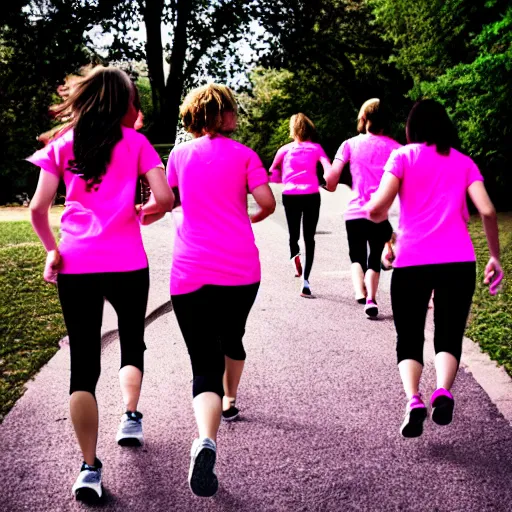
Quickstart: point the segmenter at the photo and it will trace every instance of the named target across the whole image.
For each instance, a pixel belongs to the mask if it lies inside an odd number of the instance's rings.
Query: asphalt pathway
[[[97,393],[100,410],[99,456],[104,464],[105,501],[93,510],[118,511],[431,511],[508,511],[512,509],[512,428],[469,372],[461,368],[454,390],[457,411],[450,427],[439,427],[428,420],[423,437],[411,441],[398,436],[405,404],[396,366],[393,325],[389,300],[389,272],[383,276],[380,320],[369,321],[352,296],[347,245],[341,214],[348,200],[344,190],[332,195],[322,193],[322,209],[317,238],[317,255],[310,282],[316,299],[301,299],[299,280],[294,279],[287,252],[287,233],[281,205],[272,219],[254,226],[263,264],[263,282],[247,326],[245,342],[248,357],[237,403],[243,412],[241,421],[222,425],[218,442],[219,493],[212,499],[195,498],[187,485],[190,446],[196,432],[191,405],[191,372],[187,352],[169,303],[168,286],[173,224],[169,217],[144,232],[151,269],[151,291],[146,334],[146,370],[140,407],[144,415],[145,446],[139,449],[118,447],[114,438],[123,407],[117,381],[119,352],[112,309],[106,309],[102,373]],[[0,511],[83,511],[86,507],[74,501],[70,490],[82,462],[68,415],[69,352],[65,346],[38,375],[0,427]],[[432,350],[428,348],[422,392],[428,397],[434,388]]]

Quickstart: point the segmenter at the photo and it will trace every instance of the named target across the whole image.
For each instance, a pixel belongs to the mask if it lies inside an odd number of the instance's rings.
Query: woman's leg
[[[321,200],[320,193],[316,194],[303,195],[304,202],[303,211],[303,232],[305,247],[305,264],[304,279],[308,282],[313,264],[315,252],[315,235],[318,223],[320,210]]]
[[[293,258],[300,254],[299,237],[300,239],[300,226],[302,215],[302,206],[295,195],[283,194],[282,197],[283,204],[285,211],[289,234],[290,258]]]
[[[368,269],[365,276],[365,282],[368,293],[368,298],[375,302],[377,294],[380,277],[381,265],[381,257],[385,244],[391,239],[392,233],[392,228],[388,220],[378,224],[370,223],[368,243],[369,246]]]
[[[441,388],[449,391],[453,385],[459,365],[462,349],[463,338],[475,288],[476,272],[476,266],[474,262],[438,265],[438,273],[435,280],[434,297],[434,322],[435,326],[434,345],[436,354],[435,362],[437,381],[437,388]],[[454,290],[456,296],[454,300]]]
[[[223,300],[222,312],[219,312],[219,334],[221,342],[221,347],[225,357],[225,369],[223,381],[224,386],[223,411],[229,411],[236,400],[238,388],[245,362],[246,354],[243,344],[243,338],[248,317],[258,293],[259,283],[245,286],[218,287],[222,294]]]
[[[218,312],[224,307],[215,291],[217,287],[205,286],[198,290],[188,294],[172,296],[173,309],[188,350],[192,365],[193,381],[193,405],[200,437],[207,437],[215,441],[221,417],[223,391],[224,357],[219,340],[218,329]],[[198,320],[198,312],[202,317]],[[219,303],[219,307],[214,306]]]
[[[351,274],[356,300],[364,304],[367,294],[366,286],[364,282],[364,278],[367,268],[367,244],[366,223],[370,222],[365,219],[346,220],[346,226],[349,249],[349,254],[351,261]]]
[[[119,374],[120,385],[125,409],[128,413],[137,411],[138,403],[140,396],[144,367],[144,354],[146,347],[144,341],[145,319],[149,289],[149,269],[146,268],[132,272],[124,272],[108,274],[108,280],[106,288],[106,297],[115,309],[118,317],[119,334],[121,349],[121,364]]]
[[[421,267],[407,267],[403,268],[396,268],[393,272],[391,283],[391,296],[394,321],[397,333],[397,356],[400,374],[405,392],[408,399],[419,394],[419,386],[423,365],[424,329],[429,300],[432,288],[428,278],[428,269]]]
[[[401,435],[406,438],[412,438],[420,436],[423,431],[423,423],[427,416],[427,411],[419,391],[419,387],[423,366],[424,328],[431,288],[428,271],[421,267],[396,268],[392,274],[391,292],[393,312],[397,335],[397,348],[398,366],[404,389],[408,400],[404,419],[400,428]],[[414,300],[410,300],[414,293]]]
[[[68,333],[71,359],[70,414],[77,438],[84,457],[85,463],[91,466],[95,466],[98,429],[98,413],[95,395],[95,389],[100,374],[101,330],[104,301],[101,285],[101,276],[92,274],[74,275],[59,274],[58,285],[59,296]]]

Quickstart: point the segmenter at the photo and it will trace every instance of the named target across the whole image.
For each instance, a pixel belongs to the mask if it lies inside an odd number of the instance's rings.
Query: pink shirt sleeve
[[[171,188],[175,188],[178,187],[178,179],[176,171],[175,160],[175,155],[174,151],[171,151],[168,161],[167,166],[166,172],[167,178],[168,183]]]
[[[347,140],[342,143],[335,156],[335,159],[339,160],[344,164],[345,164],[350,161],[350,145],[348,140]]]
[[[249,158],[247,166],[247,179],[248,189],[250,193],[257,187],[268,183],[269,179],[268,174],[261,161],[257,154],[252,150],[249,155]]]
[[[329,160],[328,156],[327,155],[324,150],[320,144],[317,144],[318,152],[318,160],[322,159],[320,158],[325,158]]]
[[[271,175],[270,181],[273,183],[282,183],[282,169],[284,157],[287,151],[287,146],[282,146],[277,152],[271,167],[270,169]]]
[[[471,160],[470,159],[470,164],[468,169],[467,180],[467,187],[468,187],[473,183],[476,181],[484,181],[484,179],[480,171],[475,163]]]
[[[62,159],[63,160],[61,153],[62,146],[57,143],[56,141],[35,152],[35,153],[26,159],[28,161],[39,167],[43,170],[52,174],[58,177],[63,177]]]
[[[402,156],[399,150],[393,150],[387,162],[384,167],[384,172],[388,172],[400,180],[404,179],[403,178],[404,170],[404,165],[403,161]]]
[[[139,175],[143,175],[152,169],[159,167],[163,169],[164,167],[160,157],[157,152],[151,144],[147,139],[147,138],[141,135],[142,139],[142,144],[140,148],[138,170],[139,168]]]

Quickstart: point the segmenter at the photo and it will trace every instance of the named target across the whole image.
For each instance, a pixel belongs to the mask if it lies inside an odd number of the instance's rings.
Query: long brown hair
[[[134,87],[128,75],[120,69],[98,67],[76,85],[73,92],[68,99],[54,109],[57,118],[71,115],[71,126],[74,132],[73,150],[74,154],[74,160],[68,162],[68,170],[78,175],[87,182],[87,191],[97,190],[110,162],[114,147],[122,138],[121,122],[134,98]]]

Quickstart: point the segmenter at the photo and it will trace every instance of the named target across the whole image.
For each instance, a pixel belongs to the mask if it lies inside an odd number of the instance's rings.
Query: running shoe
[[[144,441],[142,429],[142,419],[143,415],[137,411],[134,412],[126,411],[121,418],[116,437],[117,443],[121,446],[141,446]]]
[[[222,419],[225,421],[231,421],[236,420],[239,416],[240,411],[239,410],[235,405],[234,401],[230,403],[230,408],[224,411],[222,411]]]
[[[72,491],[76,499],[76,500],[88,503],[93,503],[98,501],[102,496],[102,464],[96,457],[94,466],[83,463],[79,474],[72,488]]]
[[[300,253],[290,259],[295,270],[295,277],[301,277],[303,272],[302,267],[300,255]]]
[[[447,425],[451,423],[453,418],[454,402],[453,395],[447,390],[443,388],[438,388],[433,394],[430,400],[431,408],[431,417],[434,422],[439,425]]]
[[[301,294],[302,297],[309,298],[313,298],[312,292],[311,291],[309,282],[306,280],[304,280],[303,283]]]
[[[401,435],[405,438],[413,438],[421,436],[423,429],[423,423],[427,417],[427,410],[425,405],[420,396],[421,395],[415,395],[407,402],[405,417],[400,429]]]
[[[216,459],[216,442],[209,438],[194,439],[191,450],[191,460],[189,474],[189,484],[190,488],[195,495],[201,497],[211,497],[218,491],[218,480],[214,470]]]
[[[363,297],[356,297],[355,299],[357,303],[361,305],[365,305],[366,303],[366,296],[361,296]]]
[[[378,309],[377,303],[371,299],[367,299],[365,308],[365,312],[366,314],[369,318],[373,318],[377,317],[379,312]]]

